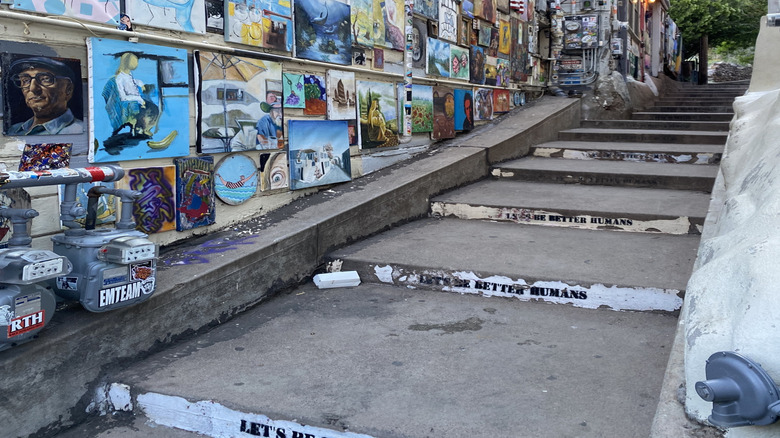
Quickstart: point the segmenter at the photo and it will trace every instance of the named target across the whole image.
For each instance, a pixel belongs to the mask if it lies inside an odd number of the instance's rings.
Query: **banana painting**
[[[174,130],[166,136],[166,137],[159,141],[147,141],[147,145],[152,149],[164,149],[168,147],[173,141],[178,134],[178,130]]]

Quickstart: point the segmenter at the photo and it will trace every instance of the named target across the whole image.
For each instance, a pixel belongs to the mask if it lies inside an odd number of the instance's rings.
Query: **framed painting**
[[[225,23],[224,15],[225,9],[223,0],[205,0],[206,14],[206,31],[209,33],[224,34],[224,21]]]
[[[437,140],[441,139],[455,138],[455,125],[454,121],[455,105],[454,93],[452,88],[444,86],[435,86],[433,89],[433,127],[432,138]]]
[[[327,85],[327,115],[329,120],[347,120],[356,118],[355,81],[355,73],[336,70],[328,70],[326,75]]]
[[[361,149],[367,149],[396,146],[398,145],[398,136],[399,122],[395,86],[391,83],[364,81],[357,81],[357,88],[358,111],[360,123],[358,134]]]
[[[209,156],[197,157],[178,158],[174,160],[176,171],[176,231],[182,231],[214,224],[216,211],[216,201],[214,187],[214,166],[213,157]]]
[[[186,50],[115,40],[89,38],[87,42],[90,78],[89,98],[90,106],[89,130],[93,145],[89,150],[89,162],[108,162],[184,156],[189,155],[189,76]]]
[[[180,1],[158,0],[125,0],[125,11],[132,19],[134,24],[138,24],[172,30],[204,34],[206,30],[206,9],[204,0],[188,0]]]
[[[305,108],[304,79],[302,74],[283,73],[282,79],[283,95],[283,108]]]
[[[290,189],[295,190],[343,182],[351,181],[351,167],[347,121],[321,121],[291,120],[289,124],[290,138],[289,152],[290,176]]]
[[[456,88],[453,93],[454,95],[455,106],[454,117],[454,126],[457,131],[468,131],[474,129],[473,98],[473,93],[471,89],[460,89]]]
[[[299,0],[294,2],[295,18],[295,56],[300,58],[343,65],[350,65],[352,61],[352,33],[350,27],[350,5],[339,1],[322,2],[317,0]]]
[[[239,153],[224,156],[217,164],[214,171],[214,182],[215,194],[220,200],[229,205],[241,205],[255,195],[258,185],[258,170],[254,161],[246,155]]]

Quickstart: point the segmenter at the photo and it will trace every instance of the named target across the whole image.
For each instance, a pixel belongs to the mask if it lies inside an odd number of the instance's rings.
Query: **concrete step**
[[[728,131],[694,131],[672,130],[621,129],[607,128],[577,128],[560,131],[558,135],[559,140],[568,141],[587,141],[620,142],[665,143],[694,144],[725,144],[728,137]]]
[[[611,142],[558,141],[544,143],[531,148],[531,155],[541,157],[592,160],[675,163],[696,164],[716,164],[720,162],[724,146],[713,144],[676,144],[654,143]]]
[[[499,164],[493,167],[492,174],[496,177],[527,181],[613,186],[662,188],[711,192],[718,170],[717,166],[705,166],[699,165],[593,160],[572,160],[536,157],[527,157]]]
[[[634,129],[653,130],[657,129],[668,130],[714,131],[729,131],[729,122],[725,121],[676,121],[654,120],[584,120],[580,123],[582,128],[626,129]]]
[[[502,221],[521,224],[567,227],[585,229],[676,234],[701,234],[711,195],[706,193],[680,190],[570,185],[501,180],[482,181],[433,198],[431,206],[431,213],[437,217],[455,217],[462,219]]]
[[[683,106],[671,105],[673,106],[665,105],[653,105],[647,110],[653,112],[694,112],[717,113],[733,113],[733,109],[731,105],[696,106],[689,105]]]
[[[644,110],[646,111],[633,112],[631,118],[634,120],[663,120],[686,121],[723,121],[730,122],[734,116],[733,112],[713,113],[692,111],[690,112],[670,112],[650,110]]]
[[[655,106],[730,106],[734,103],[734,98],[710,98],[688,97],[686,98],[663,98],[657,99],[654,103]]]
[[[696,255],[699,237],[694,235],[671,235],[601,231],[496,222],[430,218],[406,224],[331,253],[328,257],[333,261],[338,260],[344,271],[357,271],[362,281],[494,296],[513,297],[523,300],[540,300],[588,308],[606,307],[616,310],[645,310],[676,311],[681,306],[683,293]]]

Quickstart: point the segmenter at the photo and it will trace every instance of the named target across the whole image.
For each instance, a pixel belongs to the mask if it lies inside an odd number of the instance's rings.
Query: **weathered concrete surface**
[[[104,370],[134,358],[180,336],[220,322],[309,276],[323,262],[322,255],[330,249],[425,214],[429,208],[428,198],[445,190],[483,178],[488,174],[489,140],[479,141],[482,147],[470,147],[457,140],[448,142],[452,147],[442,147],[403,165],[395,166],[291,204],[234,230],[212,234],[172,248],[163,256],[157,278],[157,290],[151,299],[139,305],[103,314],[89,314],[76,305],[59,311],[38,339],[0,354],[0,369],[4,370],[0,406],[0,423],[8,436],[25,436],[38,432],[39,436],[48,436],[59,428],[82,418],[92,396],[91,385],[98,382]],[[544,98],[527,107],[510,113],[505,119],[523,119],[521,125],[530,129],[545,123],[549,114],[578,114],[579,102],[568,99]],[[491,131],[492,125],[486,125],[465,136],[464,143]],[[530,112],[537,104],[547,110]],[[525,134],[519,129],[514,135],[521,139]]]
[[[356,288],[319,290],[309,284],[282,295],[212,331],[148,359],[108,379],[129,384],[133,395],[153,393],[182,397],[191,401],[211,400],[245,414],[260,413],[279,420],[292,420],[307,425],[391,438],[491,436],[496,437],[647,437],[676,318],[662,314],[589,310],[531,302],[364,284]],[[241,424],[221,422],[219,418],[207,423],[189,421],[188,415],[178,415],[180,424],[203,428],[211,437],[227,428],[237,432]]]

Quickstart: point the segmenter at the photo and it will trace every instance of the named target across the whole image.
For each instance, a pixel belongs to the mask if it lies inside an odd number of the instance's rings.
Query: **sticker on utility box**
[[[7,338],[18,336],[36,329],[44,327],[45,321],[45,312],[41,307],[41,293],[26,295],[14,297],[14,310],[13,315],[20,315],[15,318],[12,316],[7,325]]]
[[[149,295],[154,291],[155,285],[155,265],[154,261],[146,261],[146,262],[130,265],[129,283],[114,286],[99,290],[99,307],[101,308],[141,298],[144,295]],[[104,274],[104,286],[107,277]]]

